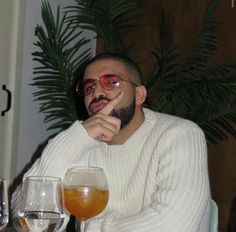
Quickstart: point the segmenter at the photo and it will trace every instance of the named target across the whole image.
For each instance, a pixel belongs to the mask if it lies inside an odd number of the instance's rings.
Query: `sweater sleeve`
[[[184,123],[168,130],[162,135],[156,146],[155,153],[151,162],[150,167],[155,175],[155,188],[152,192],[152,196],[148,205],[142,209],[139,214],[128,217],[123,217],[113,212],[109,215],[104,216],[93,220],[89,223],[87,231],[122,232],[192,232],[200,231],[203,232],[209,232],[210,196],[210,192],[208,176],[207,153],[205,138],[201,129],[190,121],[189,123]]]
[[[87,165],[88,161],[88,157],[87,152],[98,144],[98,142],[89,136],[84,128],[77,120],[73,125],[66,130],[58,134],[55,138],[51,139],[46,147],[43,152],[41,157],[38,159],[24,176],[25,179],[28,176],[34,176],[38,175],[41,176],[43,175],[48,176],[55,176],[63,178],[68,168],[72,165],[78,164],[83,165]],[[14,193],[13,192],[11,203],[12,213],[16,218],[17,216],[20,203],[20,195],[21,185],[19,185]],[[60,230],[61,231],[64,229],[68,221],[68,217],[66,217],[63,224],[64,224]]]
[[[81,165],[87,165],[88,161],[87,155],[89,150],[96,146],[98,142],[89,136],[84,128],[78,120],[73,125],[66,130],[60,133],[54,138],[50,140],[48,144],[44,150],[41,157],[34,163],[30,170],[26,173],[24,177],[31,175],[42,175],[57,176],[63,178],[69,166],[79,163]]]

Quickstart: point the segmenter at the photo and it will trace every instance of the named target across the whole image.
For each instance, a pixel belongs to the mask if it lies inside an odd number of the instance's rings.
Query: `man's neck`
[[[124,127],[125,128],[120,129],[119,133],[113,137],[113,139],[109,142],[107,143],[110,145],[120,145],[125,143],[135,132],[142,124],[144,121],[144,113],[142,109],[141,109],[136,112],[135,112],[134,116],[130,122],[129,123],[129,124]]]

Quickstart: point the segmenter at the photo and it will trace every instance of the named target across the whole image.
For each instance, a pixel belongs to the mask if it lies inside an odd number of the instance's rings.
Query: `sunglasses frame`
[[[91,94],[94,90],[96,88],[97,82],[98,81],[100,85],[104,90],[109,91],[113,90],[114,89],[120,85],[120,82],[126,82],[131,84],[135,86],[139,86],[137,84],[131,81],[123,79],[121,76],[114,74],[104,74],[99,76],[95,79],[90,78],[83,80],[79,81],[76,85],[76,91],[79,95],[83,96],[87,96]],[[104,88],[105,84],[100,81],[100,78],[103,78],[108,76],[116,77],[118,78],[118,82],[111,88]],[[83,90],[83,92],[79,90],[79,86],[82,85],[82,87],[81,89],[83,89],[85,83],[86,83],[90,81],[92,83],[96,83],[92,86],[92,90],[85,94]]]

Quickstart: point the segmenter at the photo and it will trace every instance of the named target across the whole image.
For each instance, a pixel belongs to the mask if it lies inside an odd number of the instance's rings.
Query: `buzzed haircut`
[[[126,56],[120,54],[114,53],[103,53],[99,54],[94,57],[85,64],[85,66],[84,70],[91,64],[92,64],[98,61],[105,60],[113,60],[121,62],[130,73],[131,74],[130,77],[136,84],[140,85],[142,82],[142,73],[138,65],[132,60]]]

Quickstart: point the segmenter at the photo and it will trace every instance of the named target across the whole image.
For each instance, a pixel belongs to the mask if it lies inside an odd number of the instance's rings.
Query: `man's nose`
[[[93,92],[92,93],[93,97],[97,98],[102,95],[103,97],[105,95],[105,91],[104,90],[98,81],[97,80],[95,87],[94,85]]]

